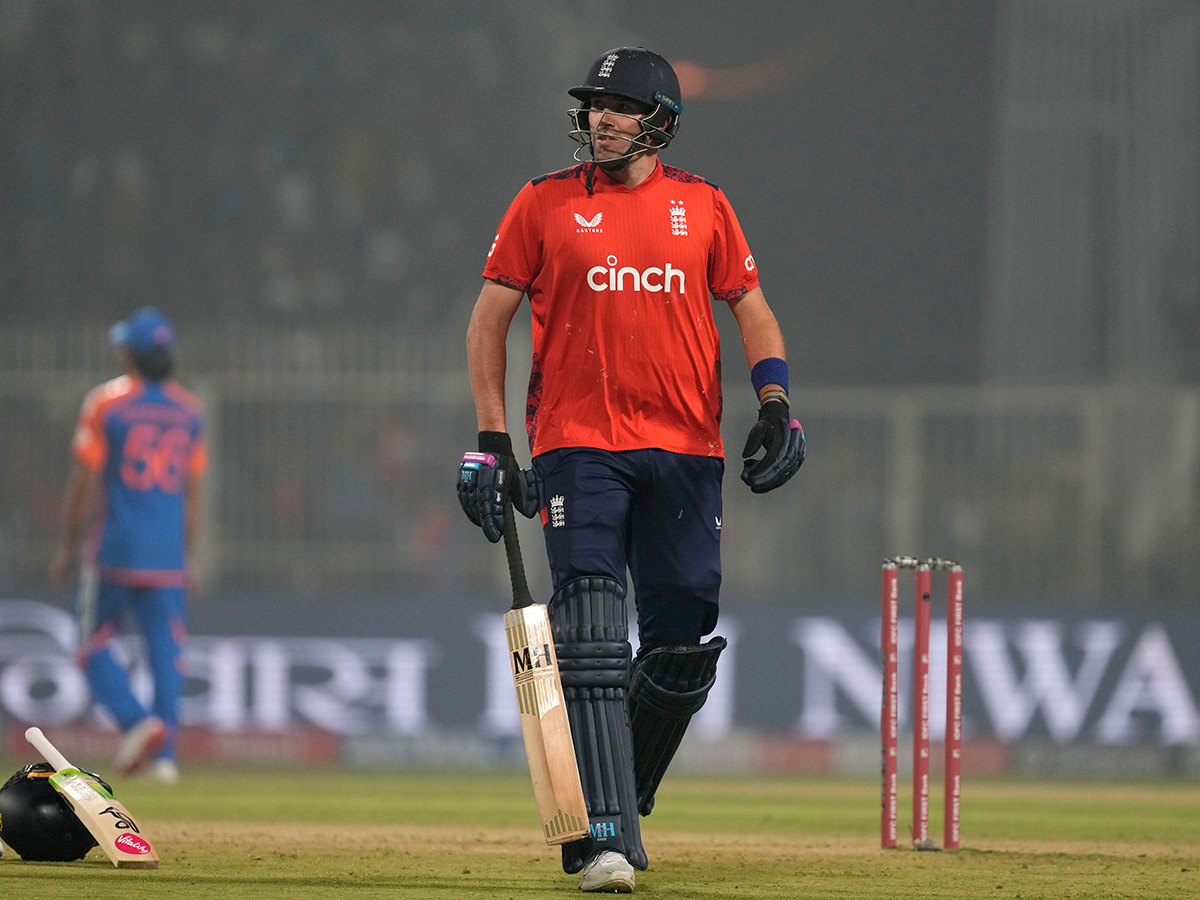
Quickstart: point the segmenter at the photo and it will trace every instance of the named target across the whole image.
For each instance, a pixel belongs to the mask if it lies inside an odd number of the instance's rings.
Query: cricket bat
[[[93,836],[116,868],[157,869],[160,858],[124,806],[111,795],[96,779],[75,767],[52,745],[39,728],[29,727],[24,736],[56,770],[49,780],[54,789],[66,799],[80,820]]]
[[[580,780],[546,605],[534,603],[527,583],[512,508],[506,503],[503,535],[513,592],[512,608],[503,618],[520,715],[520,722],[537,806],[547,844],[555,845],[581,839],[589,834],[589,820]]]

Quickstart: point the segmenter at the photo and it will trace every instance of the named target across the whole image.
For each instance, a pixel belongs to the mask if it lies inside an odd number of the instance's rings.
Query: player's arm
[[[511,322],[524,296],[522,291],[491,280],[485,280],[472,314],[467,333],[467,348],[469,372],[480,431],[506,432],[505,408],[506,342]]]
[[[782,332],[759,286],[728,302],[740,332],[753,385],[760,403],[759,416],[748,436],[743,452],[744,466],[741,478],[756,493],[765,493],[782,485],[797,472],[807,454],[803,429],[791,413],[788,389],[788,368],[785,359]],[[760,448],[766,451],[760,459],[753,458]]]
[[[188,478],[184,498],[184,529],[185,551],[187,559],[191,558],[196,545],[196,540],[200,530],[203,509],[202,504],[203,488],[202,475],[194,474]]]
[[[469,520],[482,528],[486,537],[494,543],[499,541],[503,533],[504,508],[509,497],[525,516],[534,516],[541,504],[532,471],[522,472],[517,465],[506,425],[505,390],[507,357],[506,344],[509,327],[524,295],[523,291],[486,279],[471,317],[467,333],[468,366],[479,427],[478,451],[464,454],[460,467],[457,490],[460,503]]]
[[[761,361],[768,358],[786,359],[783,336],[777,321],[764,296],[760,287],[756,287],[728,302],[739,329],[748,366],[751,371]],[[759,401],[768,387],[781,385],[765,385],[759,392]]]
[[[202,522],[204,477],[209,466],[209,455],[207,439],[200,434],[193,445],[187,469],[187,479],[184,494],[184,538],[185,558],[190,563],[199,537]]]
[[[51,583],[58,587],[65,586],[96,495],[101,473],[76,462],[69,477],[64,499],[63,521],[59,542],[51,562],[49,573]]]

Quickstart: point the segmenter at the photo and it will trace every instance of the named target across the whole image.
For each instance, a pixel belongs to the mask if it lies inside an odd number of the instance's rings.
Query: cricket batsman
[[[493,465],[463,462],[457,488],[465,513],[495,543],[503,533],[503,505],[510,500],[527,516],[540,512],[554,591],[548,611],[589,818],[590,836],[562,846],[564,871],[581,874],[580,891],[633,892],[636,870],[648,867],[637,816],[650,814],[658,786],[692,716],[704,705],[725,640],[711,635],[718,619],[723,472],[721,356],[713,300],[727,305],[739,329],[760,414],[744,444],[741,480],[756,494],[778,489],[796,473],[806,456],[803,430],[791,411],[783,335],[760,287],[757,266],[729,201],[717,185],[658,160],[679,129],[683,108],[677,76],[665,58],[642,47],[618,47],[595,59],[582,84],[568,91],[578,104],[569,112],[578,165],[527,182],[505,213],[483,270],[484,281],[467,332],[468,363],[479,428],[478,450],[496,460]],[[533,346],[525,419],[533,469],[519,470],[505,422],[506,338],[523,298],[529,298]],[[640,649],[634,658],[627,628],[628,576],[632,581]]]

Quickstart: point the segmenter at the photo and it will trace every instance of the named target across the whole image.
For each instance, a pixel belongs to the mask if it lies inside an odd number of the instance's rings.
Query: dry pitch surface
[[[964,848],[950,853],[878,849],[878,786],[870,781],[680,779],[662,793],[660,809],[642,823],[652,869],[639,875],[637,895],[649,897],[806,898],[1200,898],[1200,789],[1199,784],[1053,784],[991,781],[967,786],[964,796]],[[557,851],[538,840],[529,785],[518,775],[381,774],[312,772],[262,773],[205,771],[170,790],[134,783],[118,788],[118,795],[140,816],[163,857],[159,871],[118,873],[97,850],[76,864],[24,863],[7,854],[0,864],[0,892],[14,898],[271,897],[428,898],[576,897],[575,879],[560,872]]]

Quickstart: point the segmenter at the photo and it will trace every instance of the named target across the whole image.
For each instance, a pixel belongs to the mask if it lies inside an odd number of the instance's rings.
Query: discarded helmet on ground
[[[26,765],[11,776],[0,789],[0,838],[26,861],[71,861],[81,859],[98,843],[76,815],[68,803],[50,784],[49,777],[56,770],[45,762]],[[107,789],[111,790],[104,781],[93,775]]]

